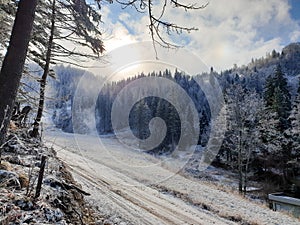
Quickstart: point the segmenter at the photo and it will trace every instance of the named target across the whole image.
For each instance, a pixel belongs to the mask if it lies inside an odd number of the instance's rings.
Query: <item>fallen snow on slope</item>
[[[300,223],[297,219],[281,213],[272,211],[263,205],[252,202],[228,191],[220,190],[214,185],[181,175],[177,171],[177,166],[174,170],[170,165],[180,163],[180,157],[172,162],[168,157],[168,161],[155,158],[145,153],[129,149],[119,144],[117,140],[112,137],[101,138],[101,143],[97,136],[77,135],[75,139],[73,135],[55,132],[48,132],[46,136],[47,143],[54,146],[60,158],[69,164],[76,180],[83,185],[84,189],[92,194],[91,199],[103,215],[115,224],[287,224],[291,225]]]

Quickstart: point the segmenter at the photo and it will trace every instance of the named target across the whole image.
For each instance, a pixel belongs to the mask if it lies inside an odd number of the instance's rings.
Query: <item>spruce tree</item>
[[[0,1],[0,51],[0,66],[1,66],[4,55],[2,55],[2,49],[7,48],[8,46],[9,38],[11,30],[12,24],[13,24],[13,20],[12,16],[15,15],[16,11],[16,4],[11,2],[12,1]]]
[[[32,30],[35,12],[37,1],[35,0],[27,1],[29,0],[20,0],[18,4],[18,8],[11,35],[8,49],[2,64],[0,75],[0,143],[0,147],[4,142],[7,131],[8,126],[11,116],[12,110],[17,93],[24,66]]]
[[[36,30],[46,31],[48,29],[50,32],[49,38],[47,35],[42,39],[45,43],[46,48],[45,50],[46,54],[41,53],[41,55],[35,50],[30,52],[37,57],[38,62],[43,69],[43,74],[40,80],[40,96],[37,114],[36,116],[32,133],[31,133],[33,137],[37,137],[39,128],[43,113],[45,98],[45,91],[47,78],[49,74],[51,65],[61,61],[70,63],[74,62],[68,60],[73,57],[90,58],[94,58],[104,51],[103,44],[101,37],[101,33],[98,28],[94,23],[99,23],[101,16],[90,6],[84,1],[78,1],[74,5],[72,0],[65,1],[57,0],[52,0],[50,6],[44,3],[40,3],[44,7],[38,7],[37,15],[47,15],[50,19],[49,23],[51,27],[42,28],[40,24],[44,24],[47,20],[43,19],[39,19],[36,23]],[[82,51],[75,50],[62,45],[60,41],[69,42],[86,47],[91,50],[94,55],[81,52]],[[37,33],[36,39],[40,36]],[[51,9],[47,11],[47,7]]]
[[[276,118],[274,118],[279,120],[278,126],[278,129],[282,132],[283,132],[290,127],[290,122],[289,124],[288,118],[290,114],[291,106],[291,96],[289,92],[288,86],[287,79],[285,78],[280,65],[276,68],[275,74],[270,76],[267,78],[265,87],[264,96],[265,105],[268,111],[272,112],[276,112]]]
[[[292,138],[292,148],[291,153],[293,158],[299,158],[300,156],[300,137],[299,133],[300,129],[300,111],[299,113],[300,107],[300,78],[299,80],[299,84],[296,96],[294,101],[289,119],[289,120],[291,124],[291,132],[290,134]]]
[[[261,122],[260,137],[262,141],[264,151],[269,155],[270,155],[268,160],[275,162],[274,166],[282,172],[282,177],[285,178],[285,174],[287,163],[291,158],[291,150],[292,144],[290,132],[291,124],[289,118],[291,111],[291,96],[289,92],[287,79],[285,77],[283,73],[280,64],[276,69],[274,75],[271,75],[267,80],[264,93],[265,110],[264,111],[264,118]]]

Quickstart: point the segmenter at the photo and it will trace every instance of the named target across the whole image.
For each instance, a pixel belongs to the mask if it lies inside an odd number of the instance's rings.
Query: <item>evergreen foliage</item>
[[[282,184],[286,184],[290,178],[291,162],[297,162],[300,153],[299,130],[300,130],[299,101],[300,86],[293,82],[296,78],[289,74],[290,68],[285,66],[285,58],[291,54],[286,46],[284,55],[274,51],[265,58],[255,60],[247,66],[238,67],[218,73],[212,70],[210,73],[199,75],[200,77],[214,75],[218,80],[226,97],[227,117],[228,127],[223,144],[217,157],[213,164],[226,166],[240,173],[240,190],[246,190],[249,178],[254,176],[258,179],[265,179],[268,175],[273,174],[282,178]],[[136,103],[132,109],[129,118],[130,127],[122,130],[127,131],[131,130],[139,139],[146,139],[150,134],[149,124],[152,118],[159,117],[166,122],[167,130],[166,136],[161,144],[148,152],[158,154],[172,153],[181,135],[192,135],[191,131],[187,132],[185,127],[194,126],[200,127],[199,144],[205,147],[210,136],[211,122],[210,107],[203,92],[193,78],[184,74],[176,69],[173,75],[169,70],[153,72],[148,74],[141,73],[133,77],[105,84],[98,96],[95,114],[98,134],[109,134],[114,132],[111,122],[111,111],[113,102],[120,91],[125,88],[126,92],[122,100],[123,104],[136,97],[126,86],[131,82],[147,76],[168,78],[184,89],[193,101],[198,112],[199,121],[195,121],[191,114],[191,108],[187,106],[184,115],[184,123],[181,123],[179,116],[172,104],[165,100],[150,96]],[[63,124],[71,132],[71,119],[72,97],[74,93],[70,89],[75,89],[78,78],[71,76],[73,69],[60,67],[61,71],[70,70],[65,82],[56,84],[69,96],[66,106],[62,102],[56,105],[55,112],[62,112],[56,114],[56,122],[65,115],[68,119]],[[169,97],[177,99],[176,93],[171,88],[166,90]],[[61,123],[55,123],[61,128]],[[154,87],[159,89],[160,85]]]
[[[288,85],[287,80],[284,76],[283,72],[282,71],[281,66],[278,66],[275,72],[275,74],[268,77],[264,94],[264,98],[266,103],[266,108],[272,112],[276,112],[279,122],[278,127],[279,125],[279,130],[283,132],[286,129],[290,126],[288,119],[291,108],[291,94],[290,94]]]

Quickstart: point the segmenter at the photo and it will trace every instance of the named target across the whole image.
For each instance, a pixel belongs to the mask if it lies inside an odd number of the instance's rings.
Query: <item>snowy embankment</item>
[[[142,152],[135,151],[125,147],[112,137],[103,137],[100,142],[97,136],[76,135],[76,139],[70,134],[48,132],[46,138],[48,145],[53,145],[57,152],[59,157],[69,165],[74,177],[83,187],[87,191],[92,194],[89,200],[96,206],[103,217],[107,219],[106,223],[121,224],[290,224],[299,224],[300,220],[278,212],[273,212],[265,206],[250,201],[228,191],[220,190],[214,185],[180,175],[171,169],[172,161],[162,161]]]
[[[94,216],[94,213],[84,199],[83,194],[87,195],[74,180],[64,164],[57,158],[55,153],[52,149],[45,146],[37,139],[29,137],[26,128],[18,128],[15,126],[9,130],[6,143],[0,148],[1,157],[0,168],[0,225],[50,224],[62,225],[73,224],[91,224],[95,222],[100,218]],[[42,180],[42,173],[43,175],[43,182],[37,183]]]

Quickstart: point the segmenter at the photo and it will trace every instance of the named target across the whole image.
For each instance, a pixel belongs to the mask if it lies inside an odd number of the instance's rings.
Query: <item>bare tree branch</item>
[[[144,13],[148,13],[149,22],[148,27],[150,31],[150,35],[153,43],[154,48],[157,54],[156,48],[156,44],[166,48],[176,48],[181,47],[167,39],[163,35],[165,32],[168,36],[175,32],[178,36],[183,33],[189,33],[192,31],[197,31],[198,29],[194,27],[184,26],[186,25],[179,25],[175,22],[171,22],[164,19],[168,5],[168,3],[175,8],[182,9],[185,11],[194,10],[200,10],[206,8],[209,3],[201,5],[195,4],[197,3],[189,4],[183,3],[177,0],[163,0],[161,8],[159,15],[155,15],[154,10],[155,6],[154,5],[153,0],[127,0],[129,1],[123,0],[116,0],[122,7],[124,9],[128,7],[132,7],[136,9],[137,12]]]

